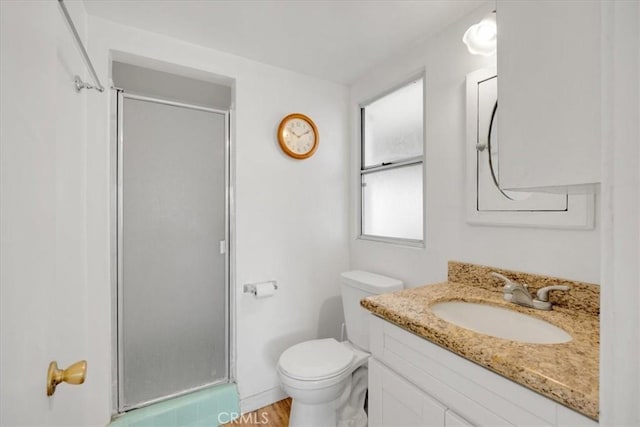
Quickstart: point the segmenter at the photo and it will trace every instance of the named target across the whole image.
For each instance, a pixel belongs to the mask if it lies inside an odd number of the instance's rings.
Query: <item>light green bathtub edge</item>
[[[239,416],[239,397],[236,383],[231,383],[216,386],[158,403],[142,408],[133,410],[113,418],[109,426],[118,427],[175,427],[179,426],[190,427],[208,427],[217,426],[222,422],[227,422]]]

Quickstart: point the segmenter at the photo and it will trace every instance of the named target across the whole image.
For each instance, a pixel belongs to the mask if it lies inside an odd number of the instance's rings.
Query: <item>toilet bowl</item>
[[[341,274],[343,305],[346,325],[349,341],[339,342],[332,338],[306,341],[295,345],[284,351],[280,357],[277,370],[282,387],[292,398],[292,404],[289,422],[289,427],[328,427],[337,425],[337,409],[348,400],[348,387],[351,383],[354,371],[367,363],[369,357],[368,348],[368,313],[359,304],[361,299],[370,295],[391,292],[402,289],[402,281],[362,271],[352,271]]]
[[[278,372],[283,389],[292,397],[294,402],[291,409],[289,426],[319,426],[326,427],[336,424],[336,411],[341,397],[351,380],[351,376],[356,369],[366,363],[369,354],[355,348],[348,342],[339,342],[332,338],[330,339],[312,340],[295,345],[284,352],[279,361]]]
[[[351,379],[351,374],[368,360],[369,354],[355,348],[348,342],[341,343],[332,338],[319,340],[313,340],[294,345],[283,353],[278,364],[278,373],[282,387],[293,399],[289,421],[289,426],[320,426],[324,427],[336,425],[336,411],[339,401]]]

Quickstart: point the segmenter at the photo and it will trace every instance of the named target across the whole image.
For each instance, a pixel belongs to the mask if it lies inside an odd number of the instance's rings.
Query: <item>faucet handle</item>
[[[550,291],[559,290],[566,291],[570,289],[570,287],[569,286],[561,285],[553,285],[555,286],[550,286],[542,288],[537,291],[536,297],[538,301],[547,302],[549,301],[549,293]]]
[[[498,278],[504,281],[504,291],[506,292],[510,292],[519,285],[516,282],[501,274],[496,272],[490,272],[491,276]]]
[[[512,280],[505,276],[499,273],[495,272],[491,272],[490,275],[494,277],[498,278],[504,281],[505,282],[505,286],[508,285],[512,284]]]
[[[510,302],[513,298],[513,291],[521,287],[518,283],[499,273],[495,272],[490,272],[491,276],[498,278],[504,281],[503,296],[504,300]],[[526,284],[524,288],[526,291]]]

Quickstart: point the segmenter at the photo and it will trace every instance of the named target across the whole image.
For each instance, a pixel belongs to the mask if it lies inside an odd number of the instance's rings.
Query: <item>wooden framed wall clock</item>
[[[305,159],[311,157],[317,149],[319,144],[319,135],[318,130],[313,120],[305,115],[298,113],[288,115],[282,119],[279,126],[277,135],[280,146],[285,153],[291,157],[297,159]]]

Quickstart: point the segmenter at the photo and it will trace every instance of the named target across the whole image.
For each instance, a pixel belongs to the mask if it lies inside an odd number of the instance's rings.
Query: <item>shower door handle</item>
[[[226,252],[226,240],[221,240],[219,243],[219,250],[220,254],[225,254]]]

